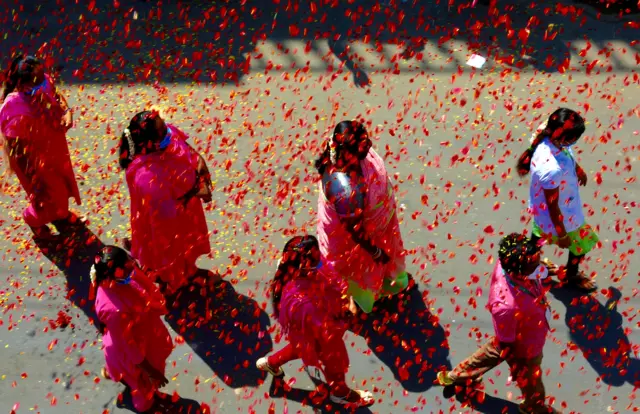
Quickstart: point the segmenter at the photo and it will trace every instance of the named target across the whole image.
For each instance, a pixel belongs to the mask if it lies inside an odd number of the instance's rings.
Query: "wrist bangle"
[[[377,251],[373,254],[373,258],[375,259],[379,258],[382,254],[382,250],[381,249],[377,247],[376,250]]]

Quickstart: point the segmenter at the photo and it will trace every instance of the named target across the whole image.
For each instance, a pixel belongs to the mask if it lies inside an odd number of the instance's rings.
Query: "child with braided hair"
[[[492,274],[488,308],[492,315],[495,334],[491,339],[473,354],[449,372],[440,372],[437,377],[440,385],[465,385],[480,382],[482,375],[505,361],[509,364],[512,376],[516,381],[523,394],[524,400],[519,407],[519,412],[524,414],[535,413],[558,413],[555,409],[546,405],[541,365],[543,350],[549,326],[550,309],[541,281],[548,276],[548,269],[540,262],[541,248],[522,234],[512,233],[502,239],[499,246],[499,259]]]

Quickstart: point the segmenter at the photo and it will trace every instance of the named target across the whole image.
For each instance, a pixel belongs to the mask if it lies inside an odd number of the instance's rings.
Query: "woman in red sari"
[[[200,256],[209,254],[211,250],[208,231],[203,208],[203,202],[211,202],[211,177],[204,160],[187,142],[187,136],[175,126],[166,124],[156,111],[143,111],[134,116],[121,138],[120,151],[120,165],[125,171],[131,199],[131,253],[142,265],[151,270],[160,283],[165,294],[171,295],[191,280],[214,282],[220,280],[220,276],[210,271],[198,268],[196,262]]]
[[[56,89],[51,78],[44,71],[43,65],[35,57],[18,55],[13,60],[7,72],[0,110],[0,129],[3,138],[2,142],[10,171],[16,174],[28,197],[29,205],[23,212],[23,218],[33,231],[35,237],[41,239],[49,239],[53,236],[48,224],[54,224],[59,232],[65,232],[69,226],[77,221],[77,217],[69,211],[69,198],[73,198],[77,205],[81,204],[80,196],[73,169],[65,133],[72,127],[73,122],[71,110],[65,99]]]

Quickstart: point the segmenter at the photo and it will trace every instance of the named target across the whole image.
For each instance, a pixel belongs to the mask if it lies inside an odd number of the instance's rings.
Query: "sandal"
[[[373,405],[375,402],[372,392],[361,390],[350,390],[348,394],[343,397],[336,396],[334,395],[330,395],[330,399],[332,403],[342,405],[346,405],[355,408],[367,407]]]
[[[280,367],[277,371],[275,370],[269,365],[267,357],[260,357],[256,362],[256,367],[260,370],[266,372],[268,372],[273,376],[277,378],[279,377],[283,377],[285,374],[282,368]]]
[[[453,385],[465,385],[467,381],[463,382],[457,382],[449,377],[450,371],[441,371],[437,373],[436,382],[438,385],[446,387]],[[471,385],[475,385],[481,383],[484,377],[480,376],[471,380]]]
[[[109,380],[111,380],[111,377],[108,372],[106,368],[107,367],[102,367],[101,371],[101,375],[104,379]]]

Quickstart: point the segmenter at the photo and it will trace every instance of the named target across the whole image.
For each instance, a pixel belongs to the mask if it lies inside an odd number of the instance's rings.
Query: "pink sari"
[[[46,74],[48,83],[44,89],[33,97],[21,92],[13,92],[8,95],[0,108],[0,128],[3,138],[2,145],[7,146],[6,139],[21,139],[27,150],[26,156],[30,165],[34,168],[31,174],[21,170],[13,156],[8,157],[11,170],[16,174],[21,185],[27,194],[30,204],[23,215],[27,224],[33,227],[43,226],[53,221],[66,218],[69,213],[69,198],[73,198],[77,205],[81,204],[80,196],[74,173],[65,131],[61,124],[63,110],[55,98],[55,89],[51,78]],[[44,102],[37,102],[40,98]]]
[[[321,183],[318,209],[317,234],[324,262],[334,268],[338,274],[349,281],[357,283],[362,289],[377,293],[381,291],[385,280],[393,279],[405,271],[405,251],[396,212],[395,193],[387,175],[383,159],[371,148],[365,160],[361,161],[361,166],[367,187],[364,215],[364,229],[374,243],[385,251],[391,259],[385,266],[374,261],[371,254],[356,244],[342,222],[335,208],[325,195]]]
[[[136,157],[126,170],[126,177],[131,199],[131,209],[132,255],[144,266],[152,270],[152,274],[167,284],[171,292],[179,289],[197,270],[196,262],[199,257],[210,253],[211,249],[206,221],[201,200],[194,197],[185,205],[178,199],[194,187],[196,180],[196,168],[198,159],[186,143],[186,135],[174,126],[168,125],[172,132],[172,143],[164,150]]]
[[[95,307],[98,318],[106,327],[103,339],[106,370],[114,381],[123,381],[131,387],[134,405],[140,412],[148,409],[152,404],[156,388],[141,378],[142,370],[137,366],[145,359],[156,369],[164,374],[167,360],[173,349],[173,343],[169,332],[160,317],[166,313],[163,296],[155,285],[137,268],[132,275],[131,281],[126,285],[105,282],[97,289]]]

